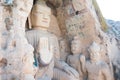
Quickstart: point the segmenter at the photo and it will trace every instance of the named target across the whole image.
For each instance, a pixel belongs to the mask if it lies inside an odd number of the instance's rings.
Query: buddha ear
[[[32,29],[31,18],[30,19],[31,12],[28,17],[28,21],[29,29]]]

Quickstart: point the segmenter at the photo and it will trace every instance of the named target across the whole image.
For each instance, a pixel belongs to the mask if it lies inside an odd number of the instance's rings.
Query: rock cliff
[[[117,75],[117,72],[113,71],[113,67],[112,63],[115,58],[116,54],[118,55],[119,50],[116,46],[114,41],[115,39],[112,40],[114,42],[111,42],[111,38],[105,33],[108,29],[107,25],[97,4],[95,0],[0,0],[0,57],[0,73],[1,80],[58,80],[78,80],[85,79],[87,75],[90,80],[113,80],[113,73]],[[41,60],[46,61],[49,59],[44,56],[50,57],[50,61],[45,65],[43,65]],[[114,63],[114,68],[119,70],[118,67],[118,63]],[[115,29],[115,35],[119,36],[119,34]],[[98,73],[103,72],[104,77]],[[26,39],[26,34],[28,35],[29,39]],[[64,56],[64,60],[60,59]],[[92,76],[97,73],[99,75]],[[32,64],[36,62],[36,65]],[[87,64],[90,68],[85,65]],[[93,68],[94,66],[95,70],[92,69]],[[114,31],[113,27],[112,30]],[[95,72],[90,71],[92,70]],[[110,22],[112,21],[107,21]]]

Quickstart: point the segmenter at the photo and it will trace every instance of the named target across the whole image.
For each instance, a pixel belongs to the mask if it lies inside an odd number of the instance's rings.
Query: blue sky
[[[101,10],[103,15],[106,19],[110,19],[118,21],[120,21],[120,0],[97,0],[99,6]]]

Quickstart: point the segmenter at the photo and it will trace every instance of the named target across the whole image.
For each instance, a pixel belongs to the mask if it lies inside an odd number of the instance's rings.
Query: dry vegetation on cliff
[[[96,1],[97,0],[92,0],[96,13],[98,17],[100,23],[102,27],[103,32],[104,31],[107,31],[107,25],[104,18],[98,5]]]

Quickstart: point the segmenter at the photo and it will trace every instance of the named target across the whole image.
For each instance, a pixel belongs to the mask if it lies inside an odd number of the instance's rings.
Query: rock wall
[[[102,31],[107,29],[106,25],[95,0],[7,0],[3,1],[1,0],[0,3],[0,59],[0,75],[2,78],[2,80],[58,80],[86,80],[87,77],[89,78],[87,80],[114,80],[112,76],[113,76],[113,68],[111,60],[113,60],[114,52],[118,54],[118,51],[115,52],[112,48],[116,48],[114,44],[112,45],[111,39]],[[37,18],[43,18],[39,20],[47,23],[50,16],[50,22],[49,27],[45,28],[47,26],[42,26],[38,24],[33,27],[31,15],[33,15],[32,11],[37,10],[37,8],[41,9],[42,6],[45,10],[39,10],[33,14],[37,16],[35,18],[37,24]],[[41,63],[43,61],[48,61],[48,63],[44,65]],[[102,72],[105,78],[99,74],[99,71]],[[47,14],[46,18],[42,17]],[[92,75],[98,74],[96,77]],[[39,13],[43,11],[45,13]],[[114,51],[110,51],[111,48]],[[50,59],[46,58],[46,55]],[[33,7],[37,5],[34,9]],[[51,11],[49,14],[49,10]],[[91,69],[94,68],[95,70]]]
[[[101,41],[98,35],[100,34],[101,28],[100,21],[99,23],[98,17],[96,13],[95,8],[93,4],[93,1],[91,0],[83,0],[71,1],[67,0],[69,1],[64,1],[64,4],[58,8],[57,9],[57,17],[60,28],[62,33],[67,37],[68,37],[68,41],[71,41],[73,37],[73,36],[78,35],[80,36],[82,43],[83,53],[87,54],[87,51],[84,50],[93,42],[91,41],[95,41],[99,43],[101,42]]]
[[[32,7],[33,2],[32,0],[26,1],[26,5],[24,0],[20,1],[17,0],[13,2],[12,0],[9,0],[5,1],[0,1],[0,18],[1,16],[0,23],[0,28],[1,39],[0,44],[1,42],[0,47],[1,47],[0,49],[1,55],[0,64],[3,64],[0,67],[1,76],[0,74],[1,80],[14,80],[12,79],[19,80],[29,80],[29,78],[34,79],[33,74],[34,73],[33,70],[33,47],[29,44],[28,43],[25,37],[25,24],[28,16]],[[28,68],[29,65],[29,70]]]

